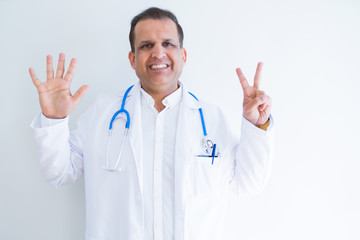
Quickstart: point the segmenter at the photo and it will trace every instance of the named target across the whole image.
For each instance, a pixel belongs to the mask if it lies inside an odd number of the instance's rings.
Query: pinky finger
[[[29,72],[32,79],[34,85],[38,88],[42,83],[38,78],[35,73],[34,69],[33,68],[29,68]]]

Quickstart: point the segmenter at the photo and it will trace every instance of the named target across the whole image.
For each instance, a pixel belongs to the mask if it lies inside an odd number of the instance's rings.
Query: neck
[[[151,88],[148,87],[143,84],[141,84],[141,86],[145,92],[146,92],[153,98],[155,103],[154,104],[155,109],[159,112],[161,112],[165,107],[162,103],[163,99],[165,98],[175,91],[180,87],[180,85],[179,83],[175,83],[177,84],[168,88],[159,88],[155,89]]]

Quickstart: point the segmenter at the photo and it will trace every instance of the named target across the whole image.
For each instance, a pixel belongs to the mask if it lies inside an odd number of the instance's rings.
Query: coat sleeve
[[[244,118],[242,121],[240,141],[233,149],[233,155],[235,159],[234,166],[234,175],[232,180],[236,186],[236,192],[249,193],[256,193],[262,191],[265,186],[269,176],[271,168],[273,145],[273,120],[270,116],[270,124],[266,131],[256,127]]]
[[[62,121],[57,121],[47,125],[48,126],[42,126],[41,113],[36,116],[30,125],[33,130],[35,141],[38,151],[40,168],[45,178],[48,182],[56,187],[75,182],[78,178],[82,176],[84,169],[83,151],[85,139],[95,111],[95,106],[92,106],[81,116],[77,123],[77,129],[70,133],[68,125],[68,116]]]

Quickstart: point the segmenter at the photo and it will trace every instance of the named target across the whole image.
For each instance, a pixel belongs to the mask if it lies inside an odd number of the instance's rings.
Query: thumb
[[[75,105],[77,105],[81,99],[84,96],[85,92],[89,89],[89,86],[88,85],[84,85],[80,87],[75,93],[72,97]]]
[[[256,108],[262,104],[266,103],[268,97],[265,95],[263,95],[255,98],[247,104],[247,109],[251,111],[252,110]]]

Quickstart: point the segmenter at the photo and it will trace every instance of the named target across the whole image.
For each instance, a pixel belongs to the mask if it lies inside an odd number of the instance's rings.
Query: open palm
[[[41,82],[36,75],[34,69],[30,67],[29,72],[33,82],[37,89],[39,96],[40,104],[43,114],[47,117],[56,119],[65,117],[70,114],[73,110],[78,104],[80,100],[85,93],[89,87],[86,85],[81,86],[77,92],[73,96],[70,91],[70,86],[76,66],[76,59],[71,59],[70,65],[68,70],[64,77],[65,54],[61,53],[59,57],[58,65],[55,77],[53,69],[52,56],[50,55],[47,56],[47,82]]]

